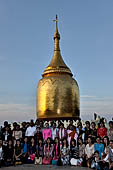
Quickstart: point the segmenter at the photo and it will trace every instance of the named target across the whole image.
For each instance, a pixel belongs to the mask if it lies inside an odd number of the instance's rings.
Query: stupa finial
[[[56,39],[60,40],[60,35],[58,31],[58,23],[57,25],[58,21],[58,16],[56,14],[56,19],[52,21],[56,22],[56,32],[54,34],[54,41]]]
[[[56,22],[56,32],[58,32],[58,24],[57,26],[58,20],[58,16],[56,14],[56,19],[52,21]]]

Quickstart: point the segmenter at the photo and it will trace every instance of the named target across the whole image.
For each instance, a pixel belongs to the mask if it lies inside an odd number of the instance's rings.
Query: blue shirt
[[[94,150],[99,152],[99,156],[101,159],[101,153],[104,152],[104,144],[100,143],[100,144],[95,143],[94,146]]]
[[[23,153],[25,153],[29,150],[26,148],[28,148],[26,143],[25,142],[23,149]]]

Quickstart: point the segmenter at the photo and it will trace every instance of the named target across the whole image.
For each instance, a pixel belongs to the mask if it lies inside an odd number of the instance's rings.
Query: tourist
[[[44,128],[42,132],[44,141],[45,143],[47,139],[52,137],[52,132],[50,128],[49,129],[49,124],[47,122],[45,125],[45,130]]]
[[[100,170],[101,169],[100,162],[99,153],[100,152],[96,151],[94,153],[94,160],[92,160],[91,167],[93,169]]]
[[[75,139],[77,144],[78,133],[77,135],[76,128],[72,125],[70,123],[69,129],[67,131],[67,137],[69,146],[70,148],[70,143],[72,139]]]
[[[91,165],[91,164],[94,152],[94,144],[92,144],[92,138],[90,137],[88,137],[88,143],[85,148],[85,152],[87,165],[90,169]]]
[[[41,131],[42,133],[44,128],[44,124],[43,120],[40,120],[39,125]]]
[[[76,145],[76,140],[74,139],[72,139],[70,143],[70,164],[73,165],[77,166],[78,165],[81,163],[79,159],[79,149]]]
[[[109,152],[108,154],[109,150],[109,139],[106,135],[103,139],[104,148],[104,152],[102,152],[101,157],[101,161],[102,159],[100,166],[100,167],[104,169],[105,168],[106,169],[107,168],[108,170],[109,165],[109,161],[108,156]]]
[[[100,136],[103,140],[104,136],[107,136],[107,128],[105,126],[103,121],[100,121],[99,125],[97,129],[97,136]]]
[[[109,128],[107,134],[107,135],[109,138],[109,140],[113,140],[113,121],[109,121]]]
[[[104,151],[104,144],[102,143],[100,143],[101,138],[98,136],[97,135],[96,142],[94,145],[94,150],[99,152],[99,156],[101,159],[102,154]]]
[[[84,165],[84,161],[86,160],[84,160],[85,156],[85,144],[83,144],[83,140],[80,138],[78,138],[78,142],[79,152],[79,157],[81,160],[81,165]]]
[[[62,140],[62,144],[61,151],[60,152],[62,165],[68,165],[69,163],[69,150],[67,138],[65,138]]]
[[[14,141],[14,146],[16,144],[16,140],[20,140],[21,142],[22,136],[22,132],[20,128],[20,124],[19,126],[17,123],[16,128],[17,129],[13,130],[13,134],[12,134]]]
[[[96,142],[97,132],[96,126],[94,121],[93,123],[92,121],[91,126],[91,133],[88,135],[92,137],[93,142]]]
[[[64,128],[64,124],[60,121],[59,128],[56,127],[56,122],[51,122],[52,128],[49,127],[49,123],[42,121],[37,121],[36,128],[34,124],[32,119],[31,122],[22,122],[22,127],[20,130],[20,126],[15,122],[12,124],[14,125],[12,133],[8,123],[9,122],[5,123],[4,128],[2,128],[2,132],[1,136],[3,140],[0,140],[0,165],[9,166],[14,164],[15,165],[24,163],[28,163],[43,164],[48,165],[52,163],[52,165],[67,165],[82,166],[86,166],[99,170],[104,169],[104,170],[109,168],[113,170],[113,140],[111,140],[109,145],[109,138],[112,139],[113,125],[112,121],[109,122],[108,136],[105,136],[107,129],[104,125],[103,119],[101,120],[97,131],[94,122],[91,123],[91,130],[89,121],[86,121],[85,132],[80,121],[77,128],[73,125],[73,121],[70,121],[66,128]],[[42,126],[45,122],[45,128]],[[97,136],[98,133],[101,136]],[[15,142],[15,148],[13,143]],[[27,134],[29,136],[24,136]],[[85,144],[86,142],[89,142],[85,145]],[[93,146],[93,141],[95,143]]]
[[[4,125],[1,130],[3,135],[4,131],[5,133],[5,128],[9,125],[8,122],[9,121],[4,121]]]
[[[62,141],[66,136],[67,138],[67,131],[64,127],[64,124],[62,122],[59,126],[58,135],[60,141]]]
[[[4,151],[4,162],[5,166],[12,166],[13,164],[13,160],[14,150],[13,143],[11,139],[9,139],[8,144],[5,148]]]
[[[23,158],[23,163],[27,163],[28,157],[28,147],[29,149],[28,138],[26,137],[24,137],[23,149],[22,160]]]
[[[31,139],[28,150],[28,163],[33,164],[35,161],[36,147],[35,141],[33,136],[32,138],[31,136]]]
[[[5,126],[4,132],[2,134],[3,145],[6,146],[7,146],[9,138],[10,140],[12,136],[11,135],[9,132],[9,126],[7,126],[9,125]]]
[[[109,169],[113,169],[113,140],[110,140],[109,155]]]
[[[51,164],[52,159],[53,145],[51,143],[51,139],[49,136],[46,141],[46,144],[44,146],[44,154],[43,163],[44,165],[48,165]]]
[[[30,138],[34,136],[36,132],[36,128],[34,124],[33,120],[31,120],[29,125],[26,130],[25,135],[26,136]]]
[[[13,122],[13,126],[12,133],[13,135],[13,131],[15,131],[16,130],[17,122]]]
[[[16,142],[16,144],[14,148],[14,165],[18,165],[22,164],[22,156],[23,152],[21,144],[19,138]]]
[[[72,127],[76,128],[73,124],[73,120],[70,120],[69,123],[68,127],[67,125],[67,130],[70,129],[70,126],[74,126]]]
[[[51,130],[52,132],[52,140],[54,141],[58,134],[58,127],[57,129],[56,124],[57,123],[53,122]]]
[[[82,126],[81,122],[80,125],[79,123],[77,128],[78,138],[81,138],[83,141],[84,142],[85,133],[82,127]]]
[[[22,133],[22,141],[24,141],[26,129],[26,122],[22,122],[22,124],[20,125],[22,125],[21,129]]]
[[[39,121],[40,120],[36,119],[35,124],[36,128],[40,126]]]
[[[36,146],[36,151],[35,160],[35,164],[40,164],[41,166],[42,162],[42,161],[44,153],[44,149],[42,137],[41,139],[40,137]]]
[[[107,154],[108,154],[109,144],[109,140],[108,136],[105,136],[103,139],[104,149],[104,153]]]
[[[54,141],[55,141],[53,145],[53,153],[52,156],[53,154],[52,164],[55,165],[56,165],[60,156],[60,142],[58,137],[56,137]]]
[[[37,126],[36,131],[35,135],[34,136],[35,142],[37,145],[40,139],[43,141],[43,137],[40,127],[38,127]]]
[[[0,169],[3,164],[3,157],[4,151],[3,142],[1,138],[0,141]]]
[[[84,123],[86,124],[85,129],[85,133],[84,140],[86,144],[87,142],[89,135],[91,135],[91,132],[90,123],[91,122],[87,121]]]

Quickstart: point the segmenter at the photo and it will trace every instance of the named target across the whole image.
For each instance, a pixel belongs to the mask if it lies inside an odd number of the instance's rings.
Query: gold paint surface
[[[79,91],[77,83],[71,76],[67,74],[68,75],[62,75],[52,76],[46,77],[40,80],[38,84],[37,93],[37,114],[38,118],[61,117],[79,117],[80,113],[80,102]]]
[[[56,31],[54,35],[54,45],[55,43],[54,49],[54,53],[51,61],[49,65],[44,71],[42,75],[42,79],[39,82],[37,88],[37,95],[36,103],[37,117],[40,118],[56,118],[65,117],[63,118],[70,117],[79,117],[80,115],[80,101],[79,88],[77,82],[72,77],[72,73],[63,60],[63,59],[60,53],[60,49],[59,45],[60,35],[58,31],[57,24],[56,25]],[[59,22],[58,21],[56,17],[57,22],[55,23]]]

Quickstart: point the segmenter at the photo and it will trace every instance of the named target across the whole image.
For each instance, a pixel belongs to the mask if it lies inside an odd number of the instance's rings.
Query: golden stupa
[[[37,88],[37,99],[36,104],[37,118],[40,119],[74,119],[79,118],[80,114],[80,101],[79,88],[77,83],[75,79],[72,77],[73,75],[71,71],[64,62],[60,52],[59,42],[60,38],[60,35],[58,31],[57,23],[58,21],[56,16],[56,26],[56,31],[54,35],[54,53],[51,61],[49,65],[44,71],[42,75],[42,79],[39,82]]]

